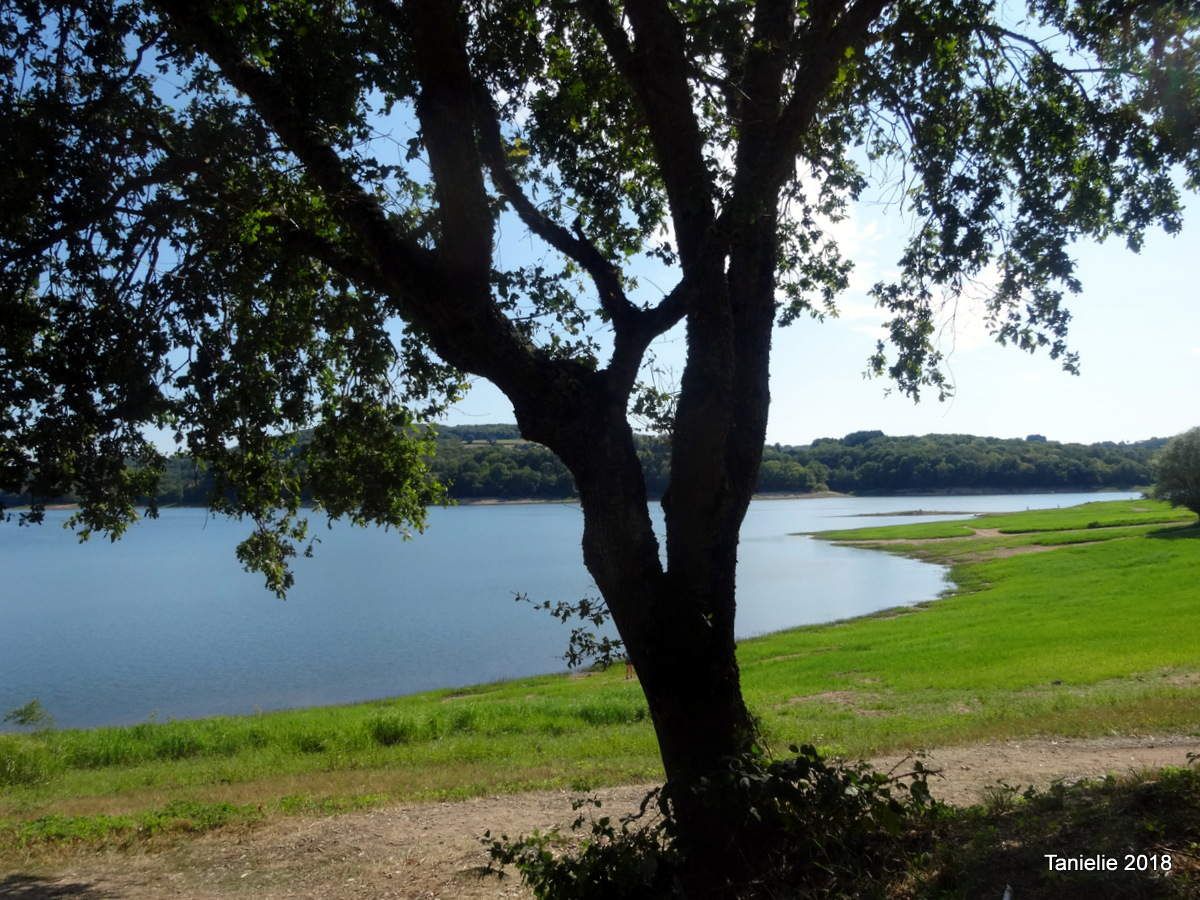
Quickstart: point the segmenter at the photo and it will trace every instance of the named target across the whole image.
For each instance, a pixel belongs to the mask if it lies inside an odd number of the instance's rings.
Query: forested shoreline
[[[837,438],[822,438],[805,447],[776,444],[766,446],[757,489],[763,493],[805,493],[825,490],[861,494],[995,491],[1000,492],[1144,487],[1153,481],[1150,459],[1167,441],[1158,438],[1132,443],[1063,444],[1033,434],[1026,438],[1006,439],[960,435],[889,436],[879,431],[864,431]],[[434,467],[440,478],[451,485],[451,496],[461,499],[493,497],[562,498],[573,495],[569,474],[547,450],[536,444],[520,441],[514,426],[466,426],[443,430]],[[639,451],[650,495],[661,496],[669,480],[669,454],[666,442],[650,437],[639,438]]]
[[[1074,444],[1051,441],[1040,435],[1009,439],[963,435],[889,436],[880,431],[859,431],[840,438],[821,438],[806,446],[766,445],[757,488],[760,493],[807,493],[825,491],[860,494],[1012,492],[1123,489],[1146,486],[1152,482],[1151,458],[1167,442],[1164,437],[1129,443]],[[455,500],[561,500],[575,497],[574,480],[556,457],[542,445],[522,440],[514,424],[440,426],[431,470]],[[161,505],[203,505],[212,489],[212,479],[186,455],[169,459],[156,500]],[[640,435],[637,442],[650,496],[660,497],[669,481],[669,452],[666,440]],[[28,503],[30,497],[0,496],[5,507]]]

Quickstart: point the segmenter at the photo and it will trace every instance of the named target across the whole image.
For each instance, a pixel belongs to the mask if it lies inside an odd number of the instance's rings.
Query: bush
[[[433,738],[456,734],[473,733],[476,729],[476,710],[469,708],[454,709],[448,716],[440,716],[433,718],[429,721],[429,728]]]
[[[936,809],[927,789],[928,770],[917,760],[906,784],[899,776],[877,772],[866,764],[828,763],[808,745],[791,749],[795,756],[771,763],[757,752],[732,761],[726,771],[691,789],[705,806],[718,808],[728,828],[728,845],[721,848],[719,869],[700,861],[706,878],[701,893],[716,897],[774,897],[885,896],[890,879],[904,868],[907,856],[902,836]],[[552,849],[568,840],[557,830],[516,839],[486,837],[493,873],[505,865],[514,865],[538,898],[572,897],[576,900],[631,900],[698,896],[692,883],[696,867],[689,865],[675,812],[679,805],[669,785],[648,794],[639,812],[614,824],[609,816],[592,821],[589,835],[575,853],[555,854]],[[571,828],[576,831],[585,825],[582,814]],[[577,801],[574,808],[590,803],[599,806],[599,800]],[[648,809],[655,813],[653,821],[642,823]]]
[[[312,732],[306,732],[296,735],[293,739],[293,744],[299,752],[307,754],[320,754],[326,752],[328,748],[325,736]]]
[[[591,836],[575,854],[556,855],[552,848],[568,840],[558,830],[540,833],[510,841],[505,834],[494,840],[488,832],[483,838],[491,857],[489,871],[500,876],[504,865],[513,865],[537,898],[571,898],[575,900],[625,900],[680,897],[682,893],[677,877],[680,861],[667,836],[663,821],[637,828],[637,817],[623,818],[616,827],[610,817],[601,817],[590,824]],[[572,805],[577,810],[587,803],[601,805],[597,800],[576,800]],[[584,816],[579,816],[571,830],[582,829]],[[643,804],[643,810],[656,795],[652,792]]]
[[[20,736],[0,735],[0,786],[9,787],[38,784],[48,780],[61,765],[47,748],[34,743],[30,739]]]
[[[163,760],[180,760],[199,755],[206,749],[203,743],[195,735],[182,731],[172,730],[160,736],[153,745],[152,755],[154,759]]]
[[[632,724],[646,720],[648,713],[646,706],[642,704],[614,700],[586,703],[572,710],[577,717],[589,725],[598,726]]]
[[[419,736],[419,726],[410,719],[398,716],[379,716],[368,721],[366,726],[368,734],[374,742],[382,746],[392,746],[410,743]]]
[[[1155,459],[1156,482],[1154,488],[1154,496],[1167,501],[1176,506],[1182,506],[1200,514],[1200,426],[1172,438]]]

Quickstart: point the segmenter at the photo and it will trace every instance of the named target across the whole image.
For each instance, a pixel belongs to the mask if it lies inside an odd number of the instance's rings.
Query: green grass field
[[[745,694],[772,747],[811,741],[828,751],[854,755],[1036,734],[1200,733],[1200,529],[1193,516],[1151,501],[1125,501],[970,520],[940,541],[929,523],[824,534],[826,538],[893,541],[883,548],[951,564],[956,590],[936,602],[836,624],[801,628],[743,642],[739,649]],[[119,841],[294,813],[348,809],[402,799],[447,798],[548,787],[584,790],[604,784],[657,779],[661,774],[644,698],[620,668],[577,676],[548,676],[347,706],[110,728],[0,735],[0,857],[69,841]]]
[[[1173,508],[1161,501],[1142,500],[1098,501],[1067,508],[1046,509],[1006,514],[978,516],[961,522],[936,522],[821,532],[820,536],[826,540],[853,541],[884,539],[922,539],[972,536],[976,530],[998,531],[1005,534],[1040,532],[1064,532],[1076,530],[1159,524],[1184,524],[1196,521],[1196,515],[1185,509]]]

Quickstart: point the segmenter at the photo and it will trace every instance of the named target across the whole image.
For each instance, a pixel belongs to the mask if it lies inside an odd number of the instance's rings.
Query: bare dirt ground
[[[108,852],[77,856],[55,867],[52,874],[32,871],[0,875],[0,896],[19,898],[126,898],[148,900],[166,897],[279,899],[288,898],[404,898],[410,900],[497,898],[522,898],[530,896],[515,878],[480,877],[488,858],[479,839],[486,830],[513,836],[557,825],[565,827],[574,819],[568,791],[482,798],[452,803],[406,804],[329,817],[287,818],[244,832],[219,832],[156,851]],[[925,763],[944,772],[932,785],[935,797],[956,804],[974,803],[995,783],[1044,786],[1057,779],[1069,780],[1187,763],[1187,753],[1200,751],[1200,741],[1194,737],[1014,741],[940,749],[929,754]],[[599,791],[605,814],[618,815],[635,810],[648,786],[629,786]],[[898,762],[897,756],[872,761],[886,770]]]
[[[1004,534],[997,529],[974,529],[974,535],[943,538],[896,538],[844,541],[852,546],[868,548],[884,548],[897,545],[937,545],[952,546],[956,544],[970,546],[969,542],[972,538],[1013,536]],[[952,560],[957,563],[979,562],[1026,554],[1047,552],[1070,547],[1078,547],[1103,542],[1102,541],[1083,541],[1067,544],[1031,544],[1006,547],[994,547],[974,553],[956,554]]]

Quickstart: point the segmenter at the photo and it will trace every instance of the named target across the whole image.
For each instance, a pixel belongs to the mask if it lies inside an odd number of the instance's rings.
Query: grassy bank
[[[744,642],[739,649],[745,693],[773,745],[811,740],[827,750],[854,755],[1033,734],[1200,733],[1200,609],[1194,599],[1200,572],[1200,531],[1194,517],[1145,500],[974,519],[965,524],[923,523],[826,535],[950,563],[957,588],[952,595],[918,609],[901,609],[843,623],[798,629]],[[602,784],[659,778],[660,770],[645,704],[636,683],[623,679],[623,668],[576,677],[548,676],[348,706],[114,728],[0,736],[0,856],[68,840],[117,841],[307,811],[333,811],[401,799],[460,797],[541,787],[591,788]]]

